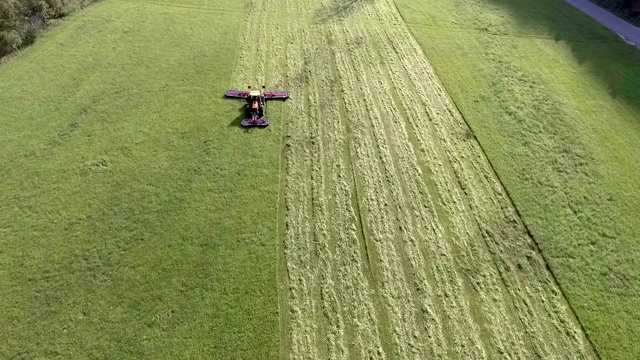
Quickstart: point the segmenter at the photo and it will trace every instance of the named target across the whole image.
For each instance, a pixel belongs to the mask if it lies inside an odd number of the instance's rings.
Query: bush
[[[63,17],[69,13],[72,9],[84,6],[97,0],[75,0],[71,1],[53,0],[0,0],[0,58],[24,46],[29,45],[35,41],[38,33],[38,28],[45,26],[50,20]]]
[[[9,30],[10,31],[4,30],[6,31],[0,31],[0,56],[3,56],[19,48],[22,44],[22,38],[18,32]]]
[[[20,23],[19,8],[19,4],[17,0],[2,0],[0,3],[0,31],[7,31],[16,30]]]
[[[35,42],[35,41],[37,37],[37,28],[32,26],[33,27],[30,27],[26,30],[22,39],[22,43],[21,46],[26,46],[30,45]]]

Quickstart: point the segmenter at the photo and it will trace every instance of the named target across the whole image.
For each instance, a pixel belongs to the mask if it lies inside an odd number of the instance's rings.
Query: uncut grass
[[[639,236],[640,192],[639,167],[633,156],[640,145],[640,53],[582,13],[561,1],[543,1],[471,0],[460,2],[396,0],[399,10],[451,95],[463,112],[543,251],[569,300],[601,356],[612,359],[639,358],[640,325],[636,308],[640,298],[637,240]]]
[[[0,68],[0,277],[0,357],[52,358],[131,357],[162,358],[274,358],[278,350],[277,249],[276,245],[279,127],[249,133],[237,126],[242,103],[222,100],[223,91],[231,84],[239,31],[245,18],[245,6],[229,0],[215,3],[191,1],[159,3],[108,1],[73,15]]]

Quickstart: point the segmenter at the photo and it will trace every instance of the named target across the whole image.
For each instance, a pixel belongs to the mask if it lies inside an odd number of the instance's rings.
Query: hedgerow
[[[39,29],[49,24],[52,20],[64,17],[72,11],[97,0],[4,0],[0,2],[0,58],[35,41]]]

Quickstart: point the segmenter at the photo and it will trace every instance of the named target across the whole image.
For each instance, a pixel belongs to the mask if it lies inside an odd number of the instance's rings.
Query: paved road
[[[587,0],[565,0],[570,4],[579,9],[619,35],[625,38],[627,42],[631,42],[640,47],[640,28],[634,26],[612,14],[606,10]]]

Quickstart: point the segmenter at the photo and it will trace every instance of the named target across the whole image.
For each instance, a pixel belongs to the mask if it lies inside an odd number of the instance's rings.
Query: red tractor
[[[250,85],[248,91],[230,90],[225,92],[225,96],[229,98],[241,98],[246,100],[247,114],[251,117],[242,120],[240,124],[244,127],[251,127],[256,126],[261,127],[265,127],[269,125],[269,119],[265,118],[265,108],[267,100],[286,100],[290,97],[288,92],[265,92],[265,86],[263,85],[260,90],[252,90]]]

